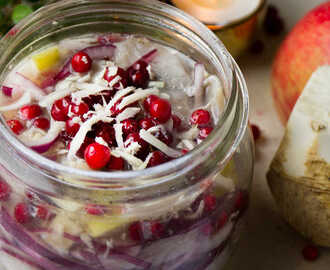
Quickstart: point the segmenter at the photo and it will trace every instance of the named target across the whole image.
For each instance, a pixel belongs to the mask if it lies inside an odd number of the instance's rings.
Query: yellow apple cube
[[[128,222],[128,220],[120,217],[90,217],[90,218],[87,222],[88,231],[91,236],[94,237],[99,237],[110,231],[111,231]]]
[[[53,46],[53,47],[48,48],[37,54],[32,57],[33,60],[37,67],[40,72],[44,72],[49,70],[55,66],[58,62],[60,58],[60,55],[59,50],[57,46]]]

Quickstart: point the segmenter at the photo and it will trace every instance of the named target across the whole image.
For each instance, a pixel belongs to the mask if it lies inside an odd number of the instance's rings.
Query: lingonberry
[[[78,104],[72,104],[70,110],[71,108],[71,113],[75,116],[80,116],[88,112],[89,111],[89,107],[86,103],[82,102]]]
[[[133,222],[129,227],[129,234],[131,239],[137,242],[143,240],[143,235],[142,226],[140,222]]]
[[[89,204],[85,206],[85,210],[88,214],[92,215],[97,216],[103,215],[105,213],[105,209],[102,207],[98,205],[90,204]]]
[[[69,108],[71,101],[69,97],[65,97],[54,102],[51,109],[51,115],[55,121],[65,121],[69,118],[68,117]]]
[[[203,127],[205,128],[201,128],[199,132],[199,138],[203,140],[207,138],[209,134],[213,131],[213,128],[211,127]]]
[[[107,169],[111,171],[115,171],[115,170],[119,171],[124,170],[125,163],[124,159],[123,159],[119,157],[119,158],[112,156],[111,157],[111,158],[108,164],[107,165]]]
[[[305,259],[305,260],[310,261],[315,261],[319,256],[319,252],[317,247],[313,245],[309,244],[304,247],[302,251],[302,254]]]
[[[0,180],[0,201],[4,201],[8,200],[11,192],[11,189],[9,185],[5,182]]]
[[[160,140],[167,145],[171,145],[173,141],[173,137],[172,135],[169,131],[162,129],[160,129],[153,133],[153,134],[156,138]]]
[[[99,169],[103,168],[109,161],[111,157],[111,152],[109,148],[105,146],[98,143],[93,143],[89,145],[86,147],[84,155],[85,160],[89,167],[96,170]]]
[[[77,72],[82,73],[86,72],[90,70],[92,66],[92,60],[87,53],[81,51],[77,53],[72,57],[71,63],[73,70]]]
[[[29,210],[29,208],[27,204],[22,202],[23,203],[18,203],[15,207],[14,212],[14,216],[17,222],[21,224],[25,224],[26,223],[30,220],[31,216]]]
[[[137,121],[136,121],[132,119],[127,119],[123,121],[122,122],[123,126],[122,129],[124,135],[127,136],[128,134],[138,132],[138,125]]]
[[[152,117],[156,119],[161,123],[166,123],[171,117],[171,113],[172,111],[170,102],[165,99],[159,98],[158,99],[153,101],[150,105],[149,112]]]
[[[148,64],[142,60],[135,62],[130,68],[129,66],[128,70],[127,70],[130,82],[130,84],[136,87],[141,88],[145,88],[147,85],[149,81],[150,77],[149,73],[147,69]]]
[[[216,207],[217,201],[215,197],[216,196],[210,195],[212,194],[208,194],[206,195],[205,195],[203,199],[206,211],[213,211]]]
[[[157,125],[156,121],[154,119],[150,118],[144,118],[140,120],[139,123],[139,127],[142,129],[148,130],[148,129]]]
[[[42,114],[42,110],[40,106],[36,104],[31,104],[33,105],[26,105],[20,108],[19,112],[21,119],[26,120],[31,120],[41,115]]]
[[[39,219],[43,220],[47,220],[49,217],[49,212],[47,208],[43,206],[39,205],[40,206],[36,206],[36,215]]]
[[[19,135],[24,129],[24,127],[22,123],[18,120],[12,119],[14,120],[9,120],[8,119],[7,124],[14,134]]]
[[[206,110],[202,109],[198,109],[193,112],[190,119],[190,123],[193,125],[196,125],[201,126],[206,125],[210,122],[211,118],[210,113]]]
[[[146,152],[148,148],[148,143],[141,138],[139,134],[139,133],[135,132],[137,133],[132,133],[127,136],[125,142],[124,141],[124,145],[126,148],[128,147],[134,142],[138,143],[140,146],[140,151],[139,149],[138,154],[141,154]]]
[[[106,70],[103,78],[110,83],[111,83],[115,78],[117,82],[112,86],[113,88],[113,89],[117,90],[122,88],[126,88],[128,85],[128,76],[127,72],[123,69],[119,67],[112,67],[110,68],[106,68]]]
[[[169,159],[169,157],[162,152],[160,151],[156,151],[152,152],[152,155],[148,163],[147,167],[153,167],[164,163],[168,161]]]
[[[111,147],[112,147],[117,145],[115,137],[115,131],[113,127],[109,124],[107,124],[103,123],[102,126],[99,127],[96,132],[96,137],[100,137]]]
[[[50,121],[46,118],[42,117],[38,117],[40,118],[36,118],[33,122],[33,126],[34,126],[40,129],[45,130],[45,131],[49,129],[50,125]]]
[[[149,96],[144,100],[143,105],[144,109],[148,112],[149,112],[151,103],[159,99],[159,97],[155,95],[151,95]]]
[[[72,117],[70,118],[66,121],[66,123],[65,128],[68,135],[71,137],[75,136],[77,132],[78,132],[80,128],[80,124],[76,121],[76,117]]]
[[[181,125],[182,121],[177,115],[173,114],[172,117],[173,124],[173,128],[178,131],[182,130],[181,129]]]

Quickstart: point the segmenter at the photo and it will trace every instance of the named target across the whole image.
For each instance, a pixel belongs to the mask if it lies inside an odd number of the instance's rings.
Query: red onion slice
[[[107,45],[120,42],[123,41],[127,39],[127,36],[123,34],[116,33],[112,33],[107,35],[102,35],[98,37],[98,43],[102,45]]]
[[[16,259],[20,261],[37,269],[43,270],[39,265],[30,259],[26,258],[23,256],[15,252],[10,249],[3,247],[1,247],[0,250],[7,254],[7,255],[11,256]]]
[[[126,69],[128,69],[136,64],[137,62],[142,61],[143,61],[149,64],[153,61],[156,56],[156,55],[158,51],[157,49],[153,49],[153,50],[144,55],[136,61],[130,66]]]
[[[25,143],[30,146],[30,148],[39,153],[43,153],[49,150],[49,149],[57,140],[61,131],[63,130],[65,126],[65,122],[59,122],[51,120],[50,128],[47,133],[44,137],[40,138],[36,141],[26,141]]]
[[[13,89],[12,87],[4,86],[2,86],[2,91],[5,96],[12,97],[12,93]]]
[[[115,48],[116,48],[115,46],[111,44],[106,44],[108,45],[99,45],[85,48],[85,49],[81,50],[86,53],[94,60],[110,59],[113,57]]]

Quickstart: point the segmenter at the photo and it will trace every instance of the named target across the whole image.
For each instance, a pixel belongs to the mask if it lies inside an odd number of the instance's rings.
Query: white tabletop
[[[280,142],[281,137],[283,133],[283,127],[276,114],[274,108],[270,90],[270,68],[276,51],[283,37],[274,38],[262,39],[267,40],[265,53],[258,55],[247,55],[243,57],[238,61],[245,76],[249,89],[251,100],[251,122],[258,124],[262,131],[262,137],[257,144],[256,151],[256,167],[255,176],[251,198],[251,206],[248,216],[248,225],[240,240],[239,247],[229,263],[227,270],[330,270],[330,249],[320,249],[321,257],[315,262],[306,262],[301,255],[301,251],[307,242],[283,221],[276,208],[276,206],[269,190],[265,176],[271,160]],[[324,0],[270,0],[269,2],[274,3],[280,10],[285,20],[288,31],[294,24],[300,18],[309,10],[315,6],[326,1]]]

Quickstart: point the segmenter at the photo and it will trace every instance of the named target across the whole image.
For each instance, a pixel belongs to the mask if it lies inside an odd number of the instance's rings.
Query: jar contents
[[[179,157],[191,150],[210,134],[224,107],[224,98],[219,79],[215,76],[207,73],[203,64],[197,63],[175,50],[152,42],[145,38],[130,36],[109,35],[97,37],[92,36],[76,39],[67,39],[43,49],[23,60],[8,76],[4,84],[0,110],[7,121],[8,125],[21,141],[34,150],[53,160],[75,168],[109,171],[116,170],[139,170],[158,165]]]
[[[0,110],[8,125],[17,138],[30,148],[46,157],[64,165],[85,170],[112,171],[140,170],[159,165],[180,157],[193,149],[210,135],[224,108],[225,96],[218,77],[207,72],[204,65],[173,49],[138,36],[108,34],[104,35],[91,35],[63,40],[46,47],[26,57],[9,73],[3,84]],[[217,174],[198,183],[188,190],[171,194],[145,202],[129,202],[112,206],[110,197],[100,203],[76,202],[70,197],[58,198],[50,196],[45,200],[38,194],[22,188],[19,183],[0,180],[0,229],[0,262],[10,270],[137,270],[141,269],[162,270],[202,270],[220,266],[219,262],[227,257],[226,248],[247,205],[247,193],[235,187],[234,179]],[[228,174],[233,175],[235,164],[231,161],[227,167]],[[62,179],[69,182],[69,178]]]

